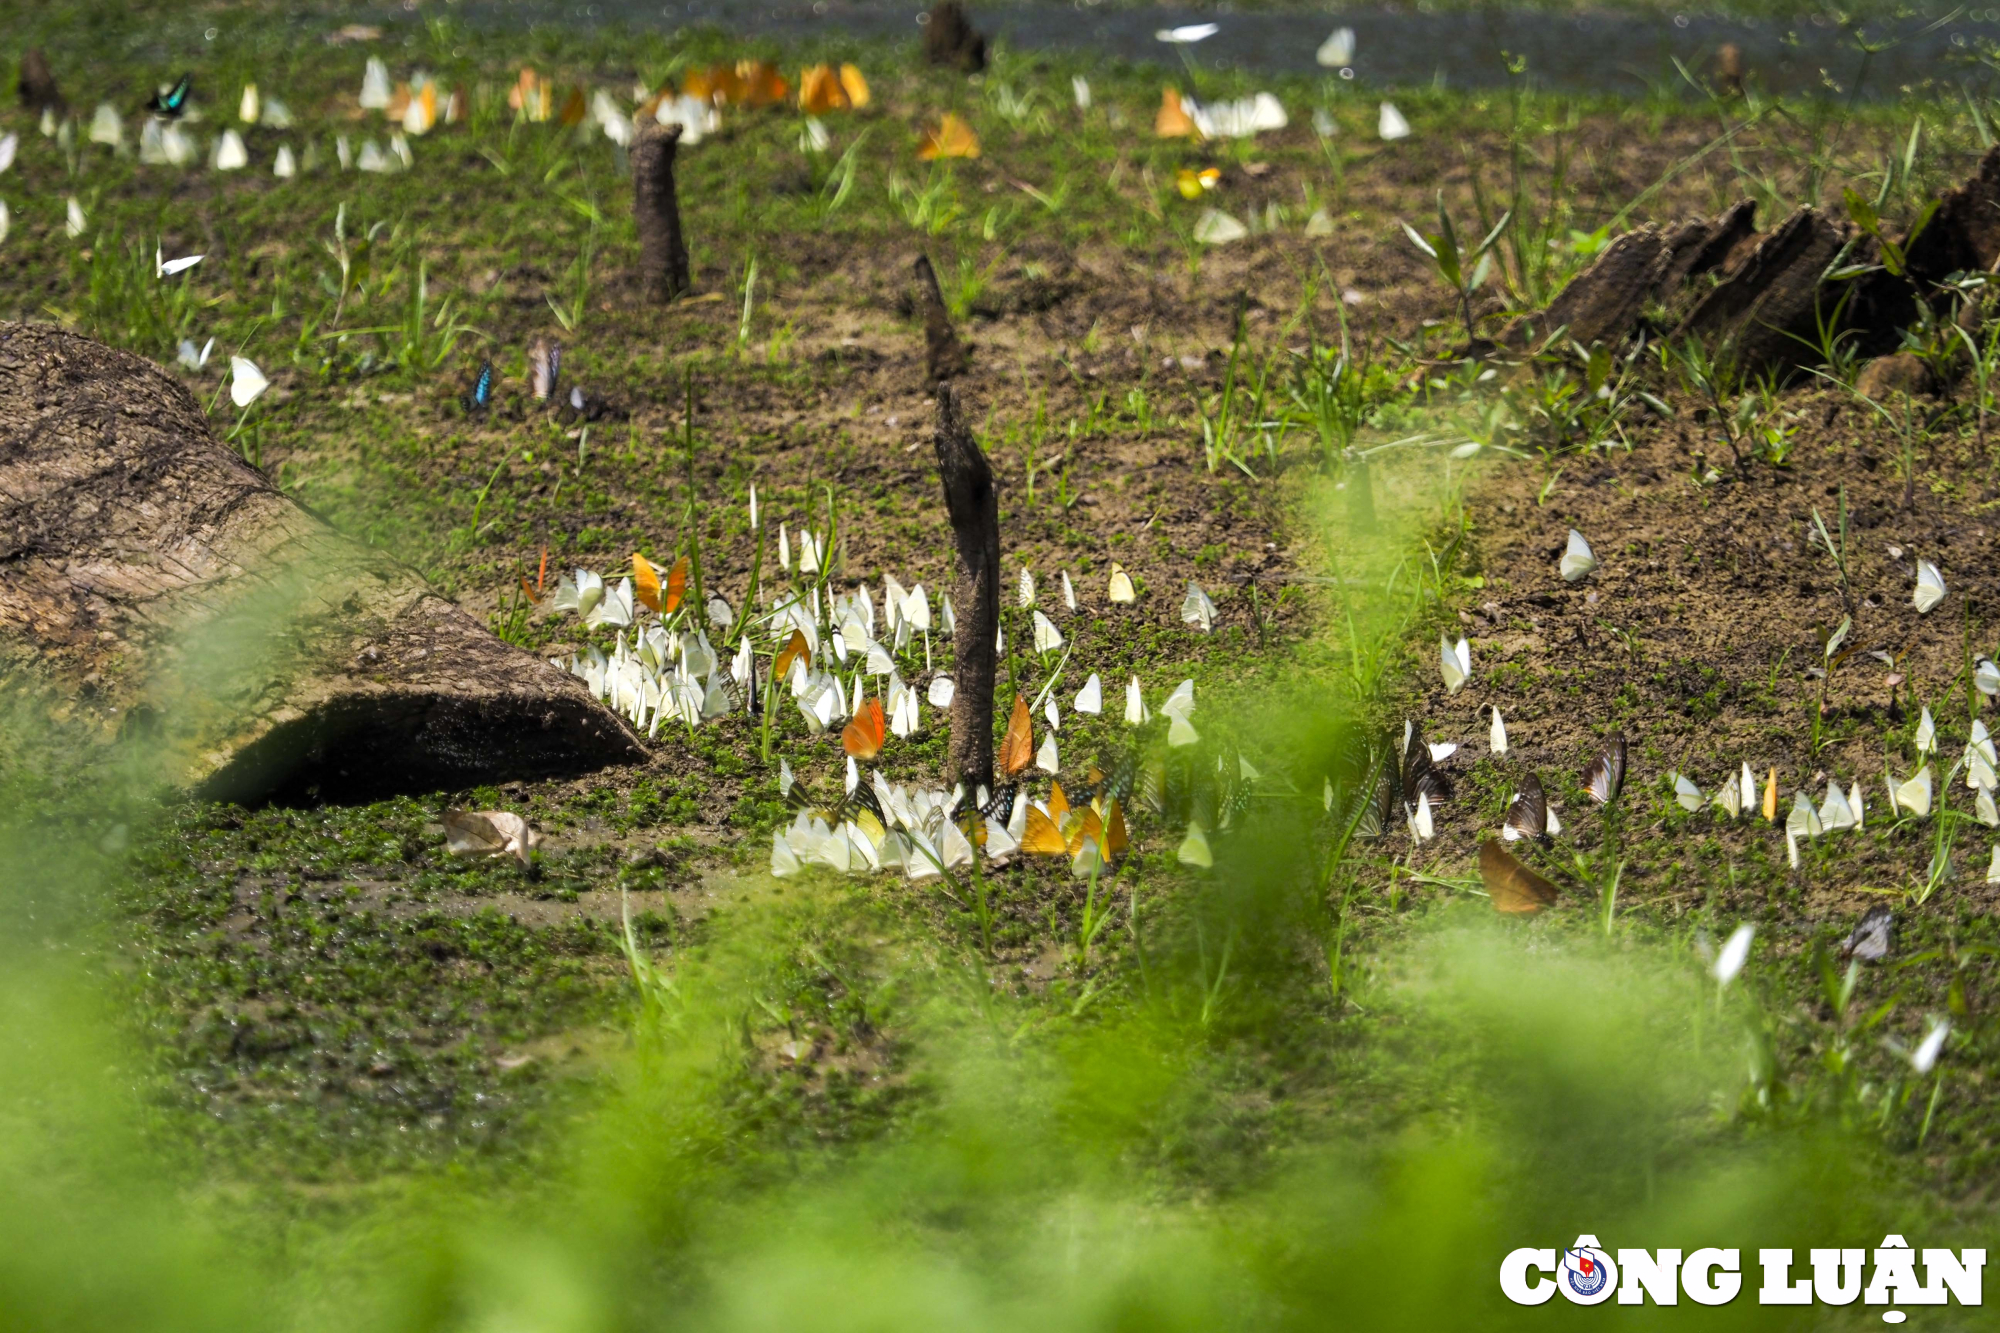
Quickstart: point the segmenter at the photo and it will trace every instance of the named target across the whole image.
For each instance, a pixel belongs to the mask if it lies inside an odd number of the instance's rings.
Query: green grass
[[[20,761],[43,719],[20,700],[1,771],[0,876],[15,924],[0,945],[1,1307],[22,1327],[1325,1327],[1488,1327],[1550,1316],[1500,1304],[1499,1256],[1589,1231],[1628,1245],[1974,1244],[1989,1224],[1992,921],[1946,893],[1905,917],[1897,967],[1866,970],[1848,996],[1825,955],[1844,935],[1772,851],[1636,782],[1616,823],[1576,819],[1573,903],[1536,921],[1495,923],[1473,874],[1391,840],[1359,844],[1320,793],[1353,729],[1397,725],[1435,669],[1436,638],[1497,579],[1467,499],[1540,452],[1556,497],[1650,422],[1626,381],[1760,430],[1778,401],[1697,366],[1550,363],[1504,396],[1438,355],[1588,258],[1577,244],[1672,172],[1632,215],[1670,217],[1753,191],[1769,208],[1829,200],[1869,172],[1894,217],[1958,174],[1980,131],[1961,98],[1908,106],[1747,108],[1757,124],[1697,159],[1743,108],[1399,91],[1419,152],[1372,142],[1373,100],[1326,82],[1279,81],[1290,108],[1333,107],[1344,136],[1196,149],[1147,136],[1158,73],[1001,54],[986,84],[909,69],[909,52],[828,44],[809,53],[861,59],[881,104],[808,156],[792,114],[747,115],[681,159],[700,301],[659,313],[630,299],[636,251],[617,155],[600,135],[514,122],[501,99],[516,60],[617,92],[738,51],[716,35],[495,35],[440,20],[393,29],[385,54],[471,91],[473,122],[414,142],[420,171],[377,178],[331,170],[333,134],[384,135],[338,117],[363,57],[265,15],[170,13],[143,30],[112,9],[24,18],[82,109],[192,64],[214,130],[244,78],[291,103],[300,129],[251,136],[260,165],[283,136],[321,164],[292,183],[145,168],[87,145],[68,159],[25,120],[0,259],[0,310],[63,322],[166,363],[183,336],[256,357],[278,389],[217,427],[335,525],[392,551],[533,648],[579,639],[573,622],[506,610],[516,574],[699,547],[717,582],[748,570],[751,481],[770,521],[822,523],[829,484],[854,542],[849,578],[943,574],[917,427],[911,388],[866,379],[919,340],[893,312],[913,246],[925,245],[980,350],[1009,561],[1101,582],[1112,558],[1135,567],[1154,617],[1065,622],[1085,670],[1199,684],[1202,765],[1250,759],[1265,775],[1204,873],[1176,862],[1179,826],[1142,828],[1141,852],[1094,887],[1044,864],[982,878],[986,914],[932,886],[762,874],[768,829],[787,818],[747,721],[699,729],[644,772],[321,809],[202,807],[159,796],[147,774],[70,776]],[[581,432],[517,405],[471,420],[455,401],[484,355],[518,380],[527,337],[560,328],[580,381],[630,410]],[[1630,679],[1482,662],[1637,730],[1666,680],[1704,709],[1740,708],[1766,684],[1632,653]],[[1457,220],[1533,201],[1495,247],[1504,267],[1476,298],[1438,286],[1394,224],[1435,216],[1439,189]],[[448,858],[435,821],[456,802],[525,811],[552,843],[528,869]],[[1173,170],[1212,160],[1232,173],[1217,205],[1280,218],[1285,244],[1201,253]],[[1877,1039],[1938,1011],[1959,1025],[1942,1076],[1920,1081]],[[920,165],[912,127],[952,106],[987,140],[979,164]],[[1762,927],[1749,970],[1719,995],[1699,952],[1748,918]],[[1809,846],[1815,871],[1844,856],[1905,862],[1924,831],[1872,825],[1864,843]],[[1228,624],[1201,640],[1172,616],[1184,578],[1201,578]],[[1511,775],[1486,759],[1460,774],[1467,809],[1494,823]],[[824,788],[841,760],[790,722],[779,752]],[[1064,754],[1116,756],[1119,724],[1074,718]],[[895,753],[899,776],[930,775],[943,758],[940,729]],[[167,284],[147,266],[154,241],[210,259]],[[1216,350],[1235,366],[1191,387],[1175,362]],[[74,191],[92,218],[85,238],[63,236],[58,201]],[[1777,734],[1797,725],[1774,668],[1764,717]],[[1341,230],[1321,249],[1293,242],[1322,205]],[[1303,577],[1252,583],[1270,541]],[[1768,1326],[1747,1296],[1703,1321]],[[1654,145],[1625,173],[1597,169],[1623,144]],[[1566,815],[1586,807],[1573,775],[1550,776]],[[691,466],[680,394],[691,369],[697,394]],[[1492,162],[1482,198],[1450,159]],[[1066,100],[1076,72],[1094,82],[1091,116]],[[1916,112],[1926,127],[1909,170],[1897,166]],[[1613,912],[1594,893],[1623,865]],[[1252,87],[1215,71],[1204,93]]]

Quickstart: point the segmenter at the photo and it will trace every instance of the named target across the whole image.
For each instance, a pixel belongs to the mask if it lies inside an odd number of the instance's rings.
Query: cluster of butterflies
[[[1974,817],[1985,827],[2000,828],[2000,805],[1996,805],[1995,791],[2000,785],[2000,754],[1984,721],[1973,720],[1964,749],[1940,782],[1935,778],[1932,760],[1939,748],[1936,724],[1927,706],[1921,712],[1914,743],[1921,763],[1915,773],[1903,780],[1885,772],[1883,781],[1889,808],[1919,819],[1929,818],[1940,790],[1949,791],[1963,773],[1965,787],[1974,794]],[[1846,789],[1829,779],[1824,799],[1816,805],[1806,792],[1797,792],[1784,821],[1789,865],[1798,868],[1800,843],[1840,830],[1863,830],[1867,816],[1864,784],[1856,777]],[[1776,768],[1771,768],[1760,795],[1755,774],[1747,762],[1712,793],[1706,793],[1684,773],[1674,774],[1675,801],[1692,814],[1706,808],[1718,810],[1731,820],[1752,811],[1773,824],[1779,819],[1780,790]],[[2000,883],[2000,845],[1995,845],[1987,881]]]
[[[540,337],[527,348],[527,382],[531,399],[540,404],[554,404],[564,420],[592,422],[620,416],[618,409],[606,399],[585,392],[579,384],[571,383],[565,395],[560,382],[563,363],[562,344]],[[487,358],[481,362],[469,387],[459,400],[464,410],[470,415],[484,415],[493,407],[500,378],[494,363]]]
[[[1417,723],[1407,720],[1400,747],[1385,734],[1370,740],[1357,735],[1345,746],[1324,790],[1324,804],[1330,813],[1337,808],[1355,838],[1381,839],[1400,823],[1418,844],[1436,836],[1436,810],[1454,800],[1454,784],[1442,765],[1458,748],[1455,743],[1428,743]],[[1526,841],[1545,845],[1562,831],[1562,824],[1536,772],[1523,771],[1509,800],[1499,838],[1486,838],[1480,850],[1480,870],[1495,910],[1512,914],[1534,913],[1554,904],[1560,896],[1556,886],[1509,851],[1508,844]],[[1582,788],[1597,805],[1610,805],[1620,797],[1627,773],[1628,745],[1622,734],[1612,733],[1582,773]],[[1504,755],[1508,748],[1503,717],[1495,708],[1492,721],[1494,753]]]
[[[1036,746],[1030,702],[1017,696],[997,757],[997,788],[911,789],[890,783],[875,769],[864,780],[859,763],[878,752],[884,736],[883,714],[876,700],[859,709],[842,734],[847,756],[844,788],[837,800],[818,798],[794,777],[788,762],[781,761],[779,788],[796,813],[791,825],[773,832],[772,873],[789,876],[809,865],[823,865],[847,874],[899,869],[915,880],[970,866],[977,856],[996,866],[1024,857],[1068,858],[1073,876],[1086,878],[1114,862],[1131,844],[1125,811],[1138,811],[1170,826],[1186,825],[1178,859],[1194,866],[1211,867],[1210,830],[1229,830],[1247,808],[1262,774],[1240,753],[1222,746],[1211,756],[1172,736],[1193,713],[1193,685],[1185,681],[1159,710],[1170,721],[1164,737],[1158,727],[1142,733],[1123,749],[1108,772],[1094,764],[1066,790],[1045,744]],[[1035,769],[1052,771],[1047,797],[1037,797],[1027,789]]]

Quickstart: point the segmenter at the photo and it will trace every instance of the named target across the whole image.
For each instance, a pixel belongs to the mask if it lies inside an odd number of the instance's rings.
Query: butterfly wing
[[[1482,844],[1479,860],[1481,875],[1495,910],[1507,914],[1533,914],[1558,902],[1558,892],[1551,882],[1527,866],[1503,847],[1499,840],[1489,838]]]
[[[1027,812],[1025,829],[1021,841],[1021,850],[1025,853],[1035,855],[1067,855],[1069,850],[1067,844],[1054,820],[1040,809],[1030,806]]]
[[[1011,780],[1031,765],[1035,757],[1031,721],[1025,697],[1017,696],[1007,729],[1002,742],[1000,759],[1003,775]]]
[[[1510,802],[1503,826],[1503,838],[1508,841],[1523,839],[1546,840],[1548,833],[1548,813],[1545,791],[1536,774],[1529,772],[1523,776],[1520,787]]]
[[[1613,733],[1604,748],[1585,771],[1584,786],[1593,799],[1603,805],[1616,799],[1622,788],[1626,768],[1627,744],[1621,733]]]
[[[673,614],[679,607],[685,596],[689,574],[690,565],[688,556],[683,556],[675,562],[669,573],[662,599],[662,608],[665,614]]]
[[[191,88],[191,74],[184,74],[173,89],[163,96],[157,94],[150,104],[152,109],[172,117],[178,117],[183,113]]]
[[[1866,913],[1841,948],[1841,958],[1857,958],[1867,961],[1877,961],[1886,956],[1890,945],[1894,913],[1885,905],[1877,905]]]
[[[661,584],[658,567],[635,551],[632,558],[634,594],[640,603],[657,613],[661,611]]]
[[[886,722],[883,708],[879,699],[868,699],[852,717],[843,732],[843,747],[850,756],[860,760],[873,760],[879,753],[886,739]]]
[[[1431,804],[1436,805],[1449,801],[1454,793],[1450,780],[1435,764],[1419,727],[1412,725],[1409,730],[1402,761],[1402,783],[1404,804],[1414,806],[1420,797],[1428,796]]]

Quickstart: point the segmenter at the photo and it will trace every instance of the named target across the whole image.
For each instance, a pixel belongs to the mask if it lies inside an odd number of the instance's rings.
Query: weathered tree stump
[[[950,706],[950,744],[948,782],[963,782],[968,797],[993,784],[993,728],[1000,584],[1000,551],[996,489],[991,467],[961,417],[957,393],[949,382],[937,386],[936,457],[956,547],[955,577],[954,692]]]
[[[648,299],[660,303],[670,302],[691,291],[689,259],[682,232],[675,177],[675,161],[681,126],[661,126],[654,119],[642,117],[630,153],[634,185],[635,224],[640,243],[641,285]]]
[[[31,47],[24,53],[19,73],[18,89],[20,104],[26,109],[38,114],[45,110],[63,111],[66,106],[44,52],[38,47]]]
[[[1715,219],[1694,219],[1680,225],[1667,237],[1671,258],[1661,282],[1662,291],[1675,294],[1695,278],[1724,267],[1735,253],[1755,235],[1755,203],[1749,200],[1741,200]]]
[[[930,65],[959,69],[968,73],[976,73],[985,70],[987,59],[987,40],[973,26],[965,9],[957,0],[942,0],[929,11],[924,40],[925,59]]]
[[[574,678],[501,641],[395,561],[339,534],[285,496],[214,437],[200,403],[181,385],[145,361],[52,326],[0,323],[0,684],[10,698],[49,700],[44,744],[126,741],[148,771],[208,796],[241,800],[277,794],[355,795],[458,787],[643,760],[639,740]],[[32,749],[38,738],[13,736],[10,750]]]
[[[1667,241],[1657,230],[1649,226],[1625,234],[1612,241],[1587,268],[1570,281],[1544,311],[1514,321],[1500,339],[1505,346],[1525,346],[1535,338],[1546,339],[1560,329],[1567,329],[1567,338],[1586,348],[1597,343],[1615,347],[1637,327],[1647,301],[1655,294],[1672,256]]]
[[[940,383],[958,378],[969,369],[970,358],[969,351],[956,335],[933,267],[927,255],[920,255],[914,265],[917,290],[917,303],[924,319],[926,344],[926,388],[933,389]]]
[[[1838,297],[1826,295],[1826,310],[1822,311],[1822,280],[1829,266],[1850,240],[1849,230],[1810,207],[1800,208],[1760,242],[1746,260],[1694,306],[1675,335],[1701,338],[1726,347],[1729,358],[1740,368],[1751,370],[1799,363],[1817,345],[1819,320]]]

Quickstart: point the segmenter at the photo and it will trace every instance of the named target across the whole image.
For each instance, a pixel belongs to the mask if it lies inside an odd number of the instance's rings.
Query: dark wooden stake
[[[963,782],[968,799],[982,786],[993,787],[993,727],[1000,583],[1000,554],[996,488],[990,464],[962,419],[956,390],[949,382],[937,387],[936,456],[957,552],[955,575],[954,693],[950,709],[950,754],[946,782]]]
[[[927,255],[920,255],[915,263],[918,302],[923,312],[926,341],[926,388],[935,388],[938,384],[958,378],[969,369],[969,351],[955,335],[934,269]]]
[[[959,0],[942,0],[930,10],[925,31],[924,46],[927,63],[936,66],[957,68],[968,73],[976,73],[985,70],[987,58],[987,39],[973,27],[966,11]]]
[[[681,132],[680,125],[662,126],[651,120],[642,121],[631,150],[634,191],[635,223],[641,246],[641,279],[648,300],[667,303],[691,291],[688,255],[681,227],[674,171],[676,151]]]
[[[47,108],[60,112],[65,109],[65,104],[45,55],[39,46],[28,49],[23,56],[19,76],[19,96],[21,105],[28,110],[38,113]]]

